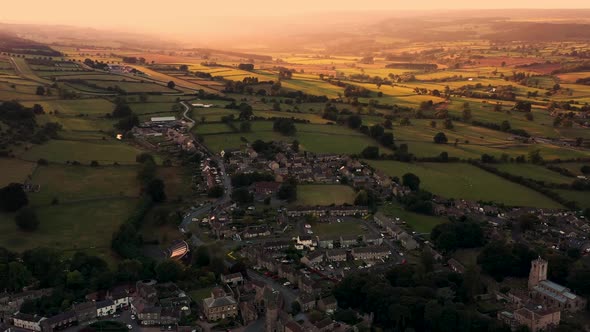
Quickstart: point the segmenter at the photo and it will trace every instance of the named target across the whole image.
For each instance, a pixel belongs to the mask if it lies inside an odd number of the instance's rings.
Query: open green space
[[[489,173],[469,164],[463,163],[404,163],[392,161],[367,161],[370,165],[377,169],[384,171],[387,175],[401,177],[407,173],[415,173],[421,180],[421,188],[446,198],[464,199],[475,201],[491,201],[513,206],[524,206],[550,208],[562,208],[560,204],[535,191],[521,185],[511,182],[493,174]]]
[[[317,223],[312,226],[312,230],[314,234],[321,238],[323,237],[327,237],[329,238],[339,236],[352,236],[356,235],[360,236],[366,233],[366,230],[363,230],[363,224],[359,221],[354,221],[344,220],[339,223],[338,222],[322,223]]]
[[[55,197],[61,202],[66,202],[93,199],[108,198],[115,198],[123,196],[130,196],[135,197],[139,195],[139,185],[136,178],[137,168],[132,166],[103,166],[99,167],[59,165],[39,166],[33,177],[32,182],[41,186],[40,192],[36,193],[32,193],[28,196],[34,205],[45,205],[50,204]]]
[[[10,250],[21,251],[37,247],[48,247],[60,249],[65,252],[84,251],[89,251],[112,262],[110,244],[113,232],[132,214],[137,204],[137,199],[118,198],[120,199],[99,200],[69,204],[50,205],[37,208],[36,211],[40,221],[39,229],[31,233],[21,231],[17,229],[12,214],[0,214],[0,247],[10,248]]]
[[[492,165],[502,171],[507,172],[511,174],[539,181],[543,181],[548,183],[567,184],[571,183],[575,179],[568,177],[564,176],[556,172],[550,170],[542,166],[535,165],[529,164],[523,164],[512,163],[508,164],[500,164]]]
[[[30,161],[36,161],[42,158],[51,162],[64,163],[67,161],[77,161],[88,165],[91,161],[95,160],[103,164],[112,164],[116,162],[120,164],[135,164],[135,157],[142,151],[134,147],[123,142],[112,141],[98,142],[75,141],[65,140],[52,140],[44,144],[32,146],[32,148],[22,153],[21,158]]]
[[[434,216],[430,216],[419,214],[404,210],[400,205],[392,203],[386,203],[380,208],[380,212],[384,213],[385,215],[395,219],[396,218],[400,218],[399,222],[404,222],[411,228],[415,231],[419,233],[430,233],[433,228],[437,225],[449,221],[443,217]]]
[[[318,205],[329,205],[334,204],[338,205],[347,204],[353,204],[355,199],[356,194],[351,187],[343,185],[317,185],[305,184],[297,186],[297,199],[295,205],[313,206]]]
[[[590,208],[590,192],[586,191],[564,190],[560,189],[553,190],[561,195],[561,196],[567,200],[576,202],[580,208]]]

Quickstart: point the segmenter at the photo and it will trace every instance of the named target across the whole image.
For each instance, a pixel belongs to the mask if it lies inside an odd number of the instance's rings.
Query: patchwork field
[[[306,184],[297,186],[297,201],[292,204],[297,205],[309,206],[322,205],[329,205],[334,204],[338,205],[347,204],[353,204],[356,196],[356,194],[351,187],[343,185],[314,185]]]
[[[380,212],[394,219],[399,218],[399,222],[404,222],[415,231],[419,233],[430,233],[433,228],[437,225],[448,221],[446,218],[440,217],[423,215],[404,210],[401,206],[395,203],[386,203],[380,208]]]
[[[363,229],[362,223],[355,221],[351,221],[343,220],[342,222],[318,223],[312,226],[312,230],[314,234],[321,238],[324,237],[330,238],[340,236],[361,236],[367,232]]]
[[[383,171],[388,175],[401,177],[406,173],[415,173],[421,180],[421,187],[429,191],[447,198],[464,199],[476,201],[491,201],[503,203],[507,205],[552,208],[561,208],[560,204],[532,190],[499,177],[468,164],[458,163],[404,163],[392,161],[367,161],[371,166]]]
[[[85,164],[89,164],[92,160],[96,160],[100,163],[109,164],[116,162],[120,164],[134,164],[136,155],[141,154],[141,150],[122,142],[109,141],[105,142],[90,142],[62,140],[53,140],[41,145],[37,145],[22,154],[22,158],[29,161],[36,161],[42,158],[51,162],[64,163],[67,161],[78,161]]]
[[[495,165],[492,165],[502,171],[507,172],[511,174],[539,181],[543,181],[548,183],[567,184],[571,183],[574,179],[562,175],[556,172],[550,170],[544,167],[530,164],[499,164]]]

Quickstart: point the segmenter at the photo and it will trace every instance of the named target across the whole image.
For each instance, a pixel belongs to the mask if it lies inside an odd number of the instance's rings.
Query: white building
[[[31,315],[18,312],[13,317],[13,325],[16,327],[33,331],[41,332],[41,322],[47,318],[35,315]]]
[[[105,300],[96,303],[97,317],[102,317],[114,314],[116,311],[117,307],[114,301],[110,300]]]

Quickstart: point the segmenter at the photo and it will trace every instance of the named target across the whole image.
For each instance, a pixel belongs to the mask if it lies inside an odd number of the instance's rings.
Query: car
[[[113,318],[117,318],[121,316],[118,314],[113,314],[112,318],[113,316]]]
[[[306,224],[303,226],[307,229],[310,229],[312,226],[310,224]]]
[[[284,283],[283,282],[283,286],[288,286],[292,284],[288,281]]]
[[[135,315],[132,314],[131,317],[132,320],[135,320]]]
[[[127,327],[130,331],[131,330],[133,329],[132,325],[128,324],[127,323]]]

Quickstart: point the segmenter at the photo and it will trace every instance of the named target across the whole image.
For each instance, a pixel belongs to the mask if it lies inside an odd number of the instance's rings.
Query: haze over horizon
[[[183,37],[198,33],[205,29],[208,35],[225,35],[229,32],[242,35],[260,32],[262,27],[273,27],[285,23],[296,29],[300,26],[323,23],[322,17],[333,21],[335,14],[345,14],[350,17],[363,12],[377,12],[391,14],[401,11],[481,10],[488,9],[583,9],[590,8],[590,3],[582,0],[569,0],[557,2],[549,0],[529,0],[517,1],[501,0],[483,3],[464,0],[460,0],[442,3],[435,1],[406,2],[383,0],[370,1],[362,4],[329,0],[323,1],[301,0],[286,7],[281,3],[268,0],[254,0],[249,2],[233,1],[222,4],[215,2],[201,2],[185,0],[178,0],[171,5],[157,6],[136,1],[121,2],[114,0],[103,0],[91,10],[70,0],[56,0],[34,4],[34,8],[27,2],[9,2],[4,5],[4,9],[0,14],[0,23],[12,23],[70,25],[106,29],[120,29],[128,31],[154,33],[162,35],[176,34]],[[318,21],[300,22],[284,19],[290,17],[300,17],[304,15],[319,16]]]

